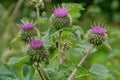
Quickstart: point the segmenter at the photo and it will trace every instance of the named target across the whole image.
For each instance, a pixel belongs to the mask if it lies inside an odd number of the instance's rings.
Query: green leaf
[[[20,36],[18,36],[14,38],[8,45],[10,49],[13,48],[19,47],[15,45],[19,43],[18,42],[22,39],[20,39]]]
[[[48,30],[49,26],[49,22],[48,24],[49,21],[47,17],[43,17],[45,18],[41,18],[35,21],[35,24],[40,26],[40,31],[43,32],[47,30]]]
[[[95,76],[95,78],[94,76],[92,80],[107,80],[103,78],[104,77],[99,76]]]
[[[82,53],[80,48],[72,48],[68,50],[65,54],[67,55],[68,59],[72,64],[77,65],[79,62],[82,56]]]
[[[72,18],[79,18],[81,14],[80,13],[81,10],[84,10],[83,6],[81,4],[73,3],[63,3],[62,6],[69,9],[69,12]]]
[[[0,67],[0,80],[2,79],[3,80],[11,80],[16,79],[17,80],[21,80],[21,79],[17,72],[16,71],[15,67],[13,66],[9,66],[8,65]]]
[[[82,28],[83,27],[78,26],[74,26],[72,27],[74,31],[74,33],[78,39],[79,40],[83,39],[84,32]]]
[[[33,80],[34,71],[33,67],[28,65],[24,65],[23,70],[23,74],[24,80]]]
[[[25,64],[26,63],[30,63],[28,64],[32,63],[30,61],[30,57],[28,56],[23,56],[25,57],[17,58],[16,57],[10,58],[10,59],[8,63],[7,62],[8,65],[21,66]]]
[[[77,67],[77,69],[80,75],[89,74],[89,71],[83,67]]]
[[[108,77],[108,74],[109,70],[107,69],[108,68],[103,65],[99,64],[95,64],[93,65],[92,66],[89,71],[94,74],[98,76],[105,77],[103,78]]]
[[[47,30],[49,31],[44,32],[44,36],[42,36],[41,40],[44,41],[44,42],[46,46],[50,46],[52,43],[52,35],[51,37],[52,32],[51,34],[50,31],[52,29]]]

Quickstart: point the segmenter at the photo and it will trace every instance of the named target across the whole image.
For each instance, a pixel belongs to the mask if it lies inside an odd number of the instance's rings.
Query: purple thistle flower
[[[54,15],[59,18],[62,18],[68,15],[68,9],[66,8],[56,8],[54,11]]]
[[[34,28],[34,24],[32,23],[25,23],[27,24],[23,24],[22,27],[23,30],[32,30]]]
[[[33,40],[29,42],[30,46],[34,49],[38,49],[42,47],[44,43],[42,42],[44,41],[38,40]]]
[[[106,29],[98,26],[95,26],[92,28],[92,32],[96,34],[103,35],[107,32]]]

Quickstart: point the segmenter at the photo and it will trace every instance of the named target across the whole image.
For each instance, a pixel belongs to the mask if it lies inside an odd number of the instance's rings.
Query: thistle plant
[[[94,49],[103,44],[103,43],[108,41],[108,37],[107,33],[108,31],[108,27],[101,25],[94,25],[84,34],[83,28],[77,25],[74,25],[74,19],[77,19],[76,20],[80,17],[74,18],[73,20],[73,18],[75,15],[76,14],[80,14],[80,6],[82,5],[76,4],[64,4],[64,6],[56,8],[54,10],[50,17],[48,17],[40,15],[43,12],[39,9],[43,9],[44,5],[45,7],[43,0],[29,0],[29,4],[30,4],[35,7],[36,11],[36,16],[34,20],[34,22],[28,22],[30,21],[24,22],[23,20],[22,24],[19,25],[20,30],[19,32],[20,40],[26,43],[27,44],[26,49],[26,54],[23,56],[27,56],[27,58],[25,57],[24,59],[20,60],[22,63],[23,64],[27,64],[25,63],[29,62],[33,63],[28,65],[31,67],[34,67],[33,70],[24,80],[28,79],[29,76],[32,75],[29,79],[30,80],[38,80],[38,78],[36,79],[37,75],[36,73],[34,74],[34,71],[37,70],[40,77],[40,80],[67,80],[77,80],[75,76],[79,77],[78,76],[83,73],[78,74],[78,68],[81,68],[82,65],[86,59]],[[43,28],[46,28],[47,26],[47,30],[43,30]],[[23,78],[21,78],[17,80],[21,80]],[[38,26],[40,26],[39,30],[38,27]],[[14,40],[11,42],[14,43]],[[25,66],[25,70],[27,70],[26,68]],[[35,77],[33,77],[33,75],[35,75]],[[23,74],[26,75],[26,74],[27,73]],[[49,63],[47,64],[44,63]],[[76,11],[77,9],[77,13]]]

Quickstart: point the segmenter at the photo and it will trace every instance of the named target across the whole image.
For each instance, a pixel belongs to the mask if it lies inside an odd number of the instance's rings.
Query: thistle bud
[[[106,33],[108,31],[104,28],[99,26],[93,26],[92,29],[91,29],[86,33],[86,37],[91,44],[98,46],[102,44],[102,43],[108,39],[108,37]]]
[[[59,30],[63,28],[64,27],[68,27],[71,23],[71,18],[68,14],[69,12],[67,8],[56,8],[54,11],[54,15],[53,13],[50,19],[50,22],[51,26],[55,27],[58,31]]]
[[[35,38],[36,35],[37,37],[37,32],[34,28],[34,24],[32,23],[26,23],[22,25],[21,28],[20,32],[21,40],[27,43]]]
[[[48,52],[46,48],[44,47],[44,43],[42,41],[38,40],[33,40],[29,42],[29,47],[27,53],[30,57],[32,62],[42,62],[43,61],[48,62]]]

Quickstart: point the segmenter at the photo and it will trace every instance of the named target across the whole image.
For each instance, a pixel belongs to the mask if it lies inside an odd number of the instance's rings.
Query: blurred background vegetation
[[[97,63],[106,65],[110,71],[111,77],[112,78],[107,80],[120,80],[120,1],[118,0],[44,0],[45,4],[45,9],[41,9],[41,16],[43,11],[46,11],[48,18],[52,12],[52,8],[55,4],[56,5],[63,3],[77,3],[82,5],[85,9],[77,15],[76,13],[76,16],[79,17],[73,24],[78,24],[83,28],[85,32],[91,27],[91,23],[93,24],[94,20],[96,22],[100,22],[109,25],[110,29],[109,33],[108,31],[109,37],[109,42],[112,48],[111,52],[106,46],[104,46],[98,47],[98,51],[94,53],[88,58],[84,64],[85,67],[88,68],[94,63]],[[0,65],[4,64],[13,56],[19,57],[24,55],[25,51],[24,44],[20,43],[20,42],[15,45],[14,44],[14,48],[10,50],[8,46],[10,41],[17,35],[18,29],[17,25],[15,24],[19,23],[22,18],[36,19],[36,12],[35,7],[31,6],[26,6],[30,3],[27,2],[27,0],[0,0]]]

